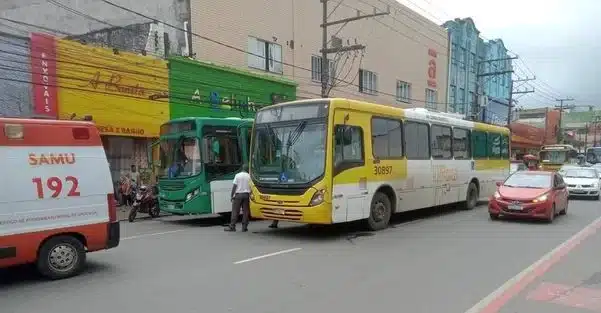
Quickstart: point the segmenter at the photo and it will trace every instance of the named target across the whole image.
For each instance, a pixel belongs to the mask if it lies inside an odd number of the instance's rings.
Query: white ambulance
[[[42,274],[54,280],[77,275],[84,265],[87,252],[109,249],[118,246],[120,239],[120,231],[109,168],[98,130],[89,122],[0,118],[0,215],[0,268],[29,263],[35,263]]]

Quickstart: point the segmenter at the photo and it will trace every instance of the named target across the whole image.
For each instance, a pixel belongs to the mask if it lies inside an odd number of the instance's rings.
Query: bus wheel
[[[37,262],[37,269],[42,275],[53,280],[71,277],[76,275],[82,270],[86,257],[84,245],[77,239],[71,236],[57,236],[45,242],[40,249]]]
[[[387,228],[392,214],[391,205],[390,199],[383,193],[377,192],[373,197],[370,209],[370,214],[367,220],[367,225],[370,230],[374,231],[381,230]]]
[[[464,209],[466,210],[470,210],[474,209],[477,205],[477,204],[479,197],[479,192],[478,188],[475,183],[471,182],[468,187],[466,198],[466,201],[464,205]]]

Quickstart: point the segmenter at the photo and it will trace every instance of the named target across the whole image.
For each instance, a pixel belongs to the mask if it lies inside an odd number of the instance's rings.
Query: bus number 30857
[[[392,166],[374,166],[374,175],[390,175],[392,172]]]

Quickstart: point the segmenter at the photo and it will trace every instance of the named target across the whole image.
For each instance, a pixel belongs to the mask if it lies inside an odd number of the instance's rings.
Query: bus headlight
[[[315,206],[320,204],[324,202],[325,190],[323,189],[319,190],[313,195],[313,196],[310,202],[311,207],[312,206]]]
[[[193,191],[188,193],[186,196],[185,201],[189,201],[190,200],[194,197],[198,195],[200,192],[200,188],[198,188],[194,190]]]

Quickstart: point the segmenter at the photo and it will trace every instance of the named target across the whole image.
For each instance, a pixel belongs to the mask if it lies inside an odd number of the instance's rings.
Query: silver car
[[[600,190],[601,178],[597,170],[590,167],[580,167],[578,168],[574,168],[566,169],[562,176],[566,184],[570,196],[590,197],[599,200],[601,188]]]

